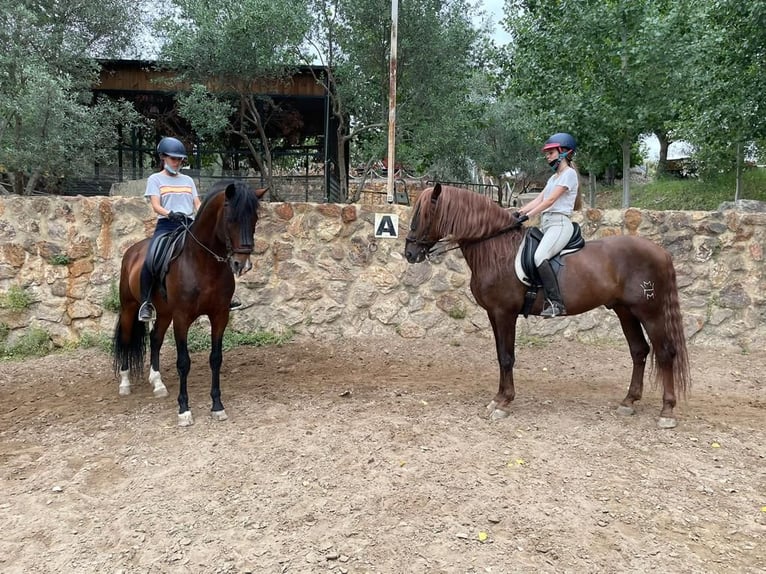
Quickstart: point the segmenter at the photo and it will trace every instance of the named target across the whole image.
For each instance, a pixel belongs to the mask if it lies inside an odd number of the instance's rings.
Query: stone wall
[[[448,252],[436,263],[407,264],[402,254],[410,208],[402,206],[289,203],[264,203],[257,229],[253,269],[238,280],[237,294],[248,308],[232,314],[231,327],[238,330],[290,330],[321,339],[337,339],[361,334],[411,338],[440,337],[451,340],[466,336],[492,337],[485,312],[475,304],[469,289],[469,274],[459,250]],[[111,334],[116,316],[102,307],[119,275],[121,256],[132,243],[151,234],[155,220],[143,199],[133,197],[45,198],[0,197],[0,296],[16,285],[28,291],[33,302],[25,311],[0,310],[0,320],[15,338],[31,326],[47,330],[57,345],[94,333]],[[590,210],[578,216],[587,239],[617,234],[639,234],[664,245],[673,255],[678,274],[686,331],[692,344],[734,346],[744,349],[763,348],[766,337],[766,264],[766,213],[722,212],[662,212],[632,210]],[[520,337],[559,336],[589,340],[622,340],[619,324],[611,311],[600,309],[581,315],[553,320],[521,319],[519,329]],[[375,239],[373,225],[375,212],[399,213],[399,239]]]

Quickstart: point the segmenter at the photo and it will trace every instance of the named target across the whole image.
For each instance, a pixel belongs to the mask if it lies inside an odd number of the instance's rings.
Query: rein
[[[438,243],[453,241],[449,239],[440,239],[435,246],[430,249],[428,255],[436,254],[440,255],[449,251],[457,249],[463,246],[478,244],[485,241],[505,234],[515,230],[522,226],[520,222],[516,221],[509,225],[494,232],[487,236],[476,239],[459,241],[454,246],[449,247],[437,252]]]
[[[217,262],[221,263],[225,263],[231,260],[233,254],[237,253],[251,255],[253,250],[252,248],[233,248],[229,235],[225,233],[226,257],[222,257],[201,242],[194,234],[191,230],[192,224],[186,218],[182,224],[184,228],[184,233],[188,234],[202,249],[214,257]],[[225,213],[228,208],[228,200],[224,204],[224,220],[225,218]]]

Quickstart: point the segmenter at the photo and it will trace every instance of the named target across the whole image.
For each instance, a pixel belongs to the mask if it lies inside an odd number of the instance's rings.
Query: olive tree
[[[131,105],[107,100],[94,101],[91,90],[98,77],[98,57],[127,53],[133,39],[132,31],[140,25],[129,3],[117,0],[37,0],[0,0],[0,163],[6,175],[3,187],[5,191],[25,195],[39,189],[52,190],[65,177],[78,174],[110,156],[120,127],[139,121]]]

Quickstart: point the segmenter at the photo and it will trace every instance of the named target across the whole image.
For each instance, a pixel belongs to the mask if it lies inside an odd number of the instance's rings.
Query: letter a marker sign
[[[376,213],[374,222],[375,230],[374,234],[376,238],[391,238],[396,239],[398,236],[398,214],[384,213]]]

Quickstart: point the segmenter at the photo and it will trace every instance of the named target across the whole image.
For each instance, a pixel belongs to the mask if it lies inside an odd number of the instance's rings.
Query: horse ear
[[[227,186],[225,190],[225,195],[227,199],[230,199],[235,196],[236,192],[236,186],[234,182],[233,182],[228,185]]]
[[[269,188],[267,187],[263,188],[257,189],[255,191],[256,196],[260,199],[261,198],[265,195]]]
[[[438,198],[442,191],[442,187],[440,183],[436,183],[433,188],[431,196],[431,202],[435,202]]]

